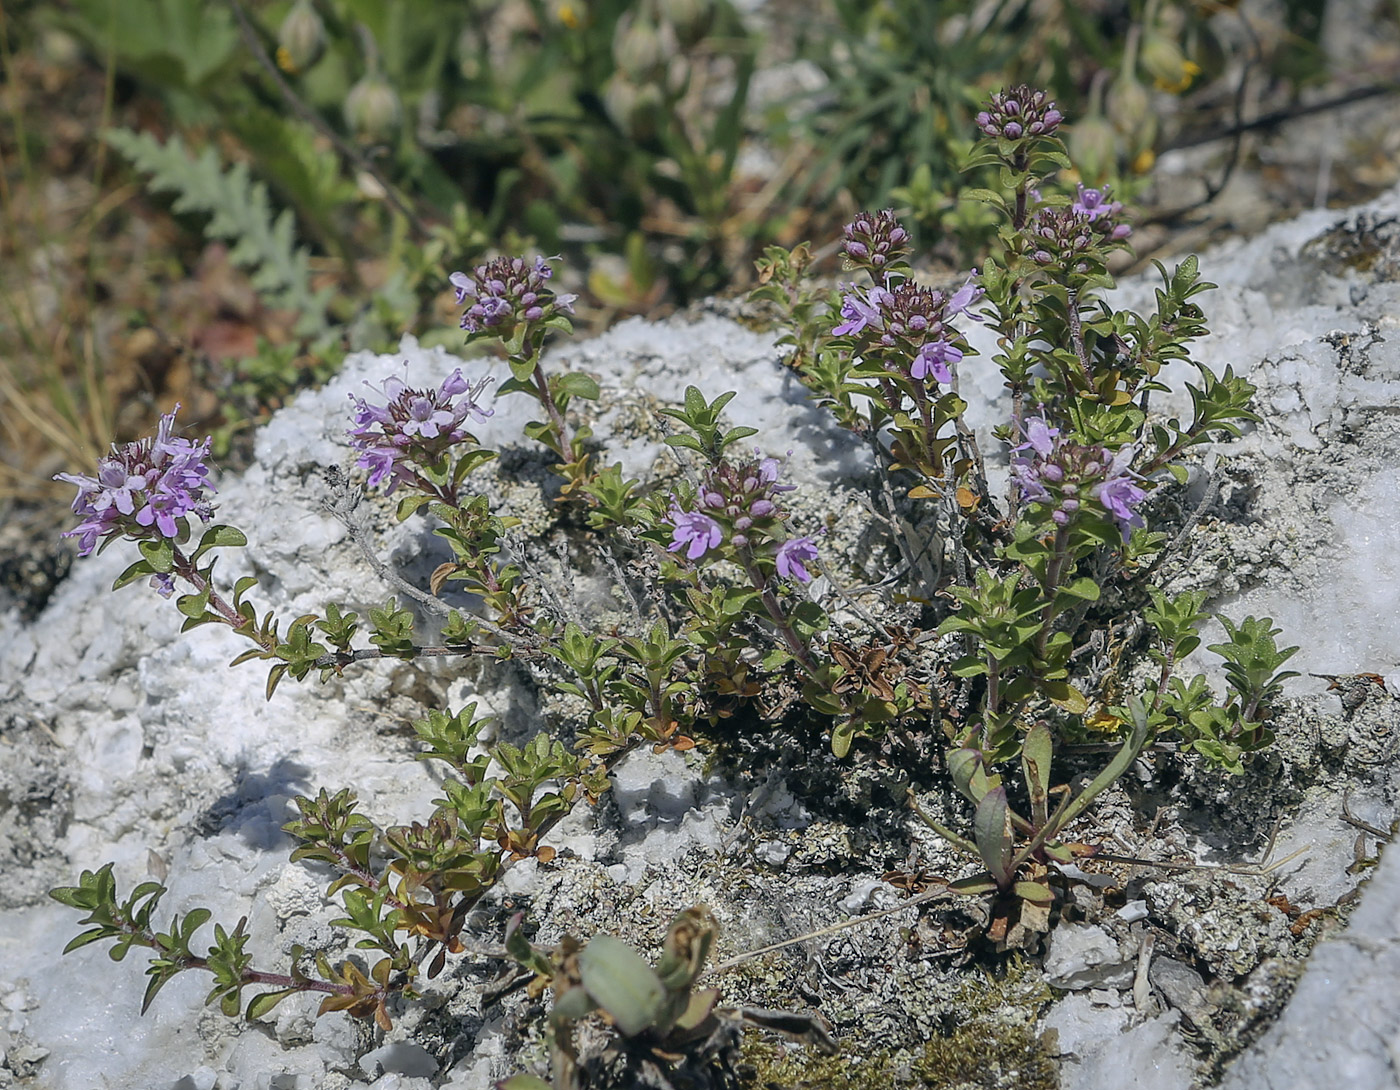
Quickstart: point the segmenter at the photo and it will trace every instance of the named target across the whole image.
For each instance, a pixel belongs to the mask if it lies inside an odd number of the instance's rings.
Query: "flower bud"
[[[1127,70],[1111,85],[1105,99],[1109,119],[1115,129],[1127,136],[1134,136],[1149,119],[1156,123],[1156,116],[1152,111],[1152,98],[1145,87]]]
[[[400,105],[398,96],[383,77],[372,73],[364,77],[351,88],[346,98],[344,108],[345,116],[352,130],[366,140],[380,140],[392,134],[398,126],[400,118]]]
[[[484,76],[482,63],[483,45],[481,37],[475,25],[467,24],[463,28],[458,37],[455,50],[459,72],[465,80],[474,81]]]
[[[276,55],[278,66],[289,73],[295,74],[306,71],[321,57],[326,45],[326,30],[321,18],[310,0],[298,0],[283,20],[278,32],[278,47]]]
[[[1185,57],[1178,44],[1168,36],[1157,33],[1148,33],[1144,37],[1140,53],[1140,63],[1160,89],[1179,94],[1188,88],[1196,75],[1201,71],[1199,66]]]
[[[640,15],[624,28],[620,26],[613,47],[613,54],[618,70],[639,83],[646,83],[658,72],[665,60],[665,52],[660,34],[655,24],[644,15]]]
[[[1084,118],[1073,126],[1069,141],[1070,158],[1085,180],[1095,180],[1115,174],[1117,150],[1114,128],[1102,114],[1092,114]]]
[[[659,8],[662,18],[673,26],[680,43],[687,47],[695,45],[708,33],[713,23],[715,12],[715,0],[660,0]]]
[[[655,139],[662,128],[664,110],[663,93],[660,87],[652,83],[638,88],[626,117],[626,130],[633,139],[639,142],[646,142]]]

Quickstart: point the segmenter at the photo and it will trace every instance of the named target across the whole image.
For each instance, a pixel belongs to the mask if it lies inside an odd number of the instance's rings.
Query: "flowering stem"
[[[1054,592],[1062,577],[1069,557],[1068,551],[1069,531],[1068,527],[1058,527],[1054,538],[1053,553],[1046,570],[1046,580],[1043,589],[1046,600],[1041,616],[1041,628],[1036,641],[1036,657],[1042,659],[1055,615],[1054,602]]]
[[[933,418],[933,406],[924,389],[923,383],[917,382],[913,384],[916,392],[915,397],[922,425],[922,436],[925,458],[936,474],[941,475],[942,470],[935,445],[935,437],[936,429]]]
[[[1078,308],[1078,297],[1076,291],[1070,290],[1067,294],[1067,315],[1072,344],[1080,367],[1081,373],[1089,389],[1093,389],[1092,373]]]
[[[1012,169],[1020,178],[1016,189],[1015,200],[1015,207],[1013,215],[1013,229],[1019,232],[1024,228],[1027,221],[1029,180],[1026,172],[1029,166],[1029,155],[1023,150],[1019,150],[1013,158],[1011,165]]]
[[[1153,702],[1149,710],[1149,716],[1157,712],[1161,705],[1165,694],[1165,690],[1175,664],[1175,647],[1170,645],[1166,647],[1160,670]]]
[[[557,444],[551,448],[565,462],[570,461],[572,454],[572,444],[565,419],[550,393],[540,362],[537,357],[532,374],[532,378],[537,390],[537,397],[549,416],[554,432],[557,437]]]
[[[985,706],[986,710],[986,718],[993,719],[998,714],[1000,694],[1000,662],[993,654],[988,654],[988,672],[987,693]]]
[[[792,627],[775,595],[768,588],[767,581],[759,569],[750,549],[746,545],[737,551],[741,563],[753,586],[758,593],[767,613],[782,637],[789,651],[808,673],[814,676],[818,673],[818,668],[804,643]]]
[[[274,651],[277,643],[272,636],[259,633],[249,619],[237,611],[232,604],[220,595],[178,547],[172,545],[174,572],[193,586],[198,593],[208,592],[208,605],[217,611],[223,621],[235,630],[247,628],[247,636],[266,651]]]

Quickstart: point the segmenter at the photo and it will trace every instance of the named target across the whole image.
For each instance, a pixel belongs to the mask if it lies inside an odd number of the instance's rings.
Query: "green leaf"
[[[581,372],[569,371],[559,376],[556,381],[557,388],[560,392],[587,400],[597,400],[600,394],[598,383],[590,376]]]
[[[178,969],[153,965],[151,971],[151,977],[144,994],[140,1009],[142,1016],[146,1013],[154,999],[163,986],[175,975]]]
[[[968,895],[983,895],[997,892],[998,886],[994,878],[986,874],[981,874],[951,882],[947,888],[953,892]]]
[[[1060,587],[1057,592],[1089,602],[1095,602],[1099,600],[1101,591],[1098,583],[1089,577],[1082,577]]]
[[[111,937],[115,934],[111,929],[103,928],[98,928],[83,933],[68,942],[61,953],[65,954],[101,939]]]
[[[974,820],[974,835],[980,856],[1000,889],[1008,886],[1011,880],[1013,853],[1013,834],[1010,811],[1004,787],[997,787],[986,794],[978,805]]]
[[[192,562],[196,562],[209,550],[216,547],[242,547],[247,545],[247,539],[243,532],[235,527],[224,525],[216,525],[208,528],[202,536],[198,546],[190,558]]]
[[[302,336],[318,336],[330,326],[326,311],[335,292],[331,287],[312,290],[309,249],[296,246],[295,216],[289,209],[274,215],[265,184],[251,180],[248,165],[239,162],[225,172],[214,144],[204,148],[197,157],[191,155],[177,135],[162,144],[149,133],[109,128],[102,136],[140,171],[151,175],[150,188],[155,191],[177,191],[174,212],[209,215],[205,236],[234,242],[229,254],[232,263],[251,271],[252,284],[273,309],[291,311],[299,316],[294,330]],[[118,25],[139,22],[142,18],[128,12]],[[162,0],[186,10],[195,7],[184,0]],[[158,35],[166,29],[163,20],[150,23]]]
[[[949,753],[946,759],[948,769],[958,790],[971,801],[979,804],[988,792],[1001,784],[1001,777],[987,772],[985,758],[979,750],[968,748],[960,748]]]
[[[1053,756],[1053,737],[1047,724],[1039,720],[1027,733],[1023,741],[1021,755],[1024,775],[1032,807],[1033,819],[1037,825],[1044,825],[1046,818],[1046,808],[1051,776],[1051,764]]]
[[[512,375],[517,382],[521,384],[525,391],[533,394],[538,397],[537,391],[531,386],[526,385],[533,376],[539,362],[533,357],[523,359],[513,356],[508,359],[508,365]]]
[[[1044,883],[1029,881],[1017,881],[1012,888],[1013,894],[1020,899],[1039,905],[1050,905],[1053,901],[1053,891]]]
[[[1039,688],[1054,704],[1075,715],[1082,715],[1088,710],[1089,704],[1084,694],[1071,684],[1062,680],[1041,681]]]
[[[251,998],[246,1010],[246,1018],[251,1021],[259,1019],[275,1008],[284,999],[292,995],[298,994],[303,989],[293,988],[283,990],[263,993]]]
[[[110,588],[115,591],[144,577],[155,573],[155,569],[147,560],[143,559],[133,563],[119,575]]]
[[[174,568],[174,543],[165,537],[157,540],[145,540],[138,542],[138,548],[142,555],[151,566],[155,572],[166,574],[171,573]]]
[[[204,617],[212,590],[207,584],[201,591],[195,594],[179,596],[176,603],[177,608],[181,614],[192,619],[198,619]]]
[[[843,759],[849,754],[856,732],[856,721],[852,718],[846,718],[833,727],[831,743],[832,754],[839,759]]]
[[[432,502],[432,497],[422,493],[414,493],[402,497],[398,503],[396,511],[396,517],[399,522],[404,521],[425,504]]]
[[[610,935],[600,935],[593,938],[578,955],[578,964],[581,981],[589,994],[612,1018],[625,1037],[636,1036],[655,1023],[666,1009],[667,998],[664,986],[648,963],[630,947]]]

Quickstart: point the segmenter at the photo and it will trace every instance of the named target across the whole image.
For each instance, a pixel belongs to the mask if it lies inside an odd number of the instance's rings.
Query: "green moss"
[[[743,1090],[885,1090],[900,1084],[895,1067],[886,1053],[854,1059],[844,1055],[824,1056],[807,1049],[782,1048],[753,1031],[745,1034],[741,1057],[740,1084]]]
[[[1059,1086],[1058,1065],[1032,1030],[1036,1020],[1055,996],[1040,973],[1024,958],[1013,958],[997,971],[978,971],[968,977],[955,996],[952,1013],[957,1022],[950,1032],[932,1037],[911,1067],[919,1085],[951,1090],[1054,1090]]]
[[[1057,1090],[1059,1083],[1057,1063],[1027,1026],[1011,1027],[984,1022],[974,1022],[958,1028],[949,1036],[936,1036],[926,1043],[922,1056],[912,1064],[912,1072],[920,1085],[941,1090]]]
[[[741,1055],[747,1071],[741,1081],[744,1090],[855,1090],[903,1088],[910,1090],[1057,1090],[1059,1066],[1034,1033],[1034,1024],[1055,995],[1033,965],[1017,957],[995,970],[972,970],[944,1009],[933,1011],[942,1029],[917,1049],[829,1057],[798,1049],[781,1047],[752,1032],[746,1036]]]

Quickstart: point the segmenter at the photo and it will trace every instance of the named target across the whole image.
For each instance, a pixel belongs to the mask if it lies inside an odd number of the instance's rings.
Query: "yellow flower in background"
[[[1188,59],[1183,59],[1180,76],[1175,82],[1169,82],[1160,78],[1155,79],[1154,84],[1159,89],[1175,94],[1179,94],[1187,90],[1201,70],[1200,66]]]
[[[579,12],[573,4],[566,2],[559,6],[557,14],[560,23],[571,30],[578,30],[583,23]]]

